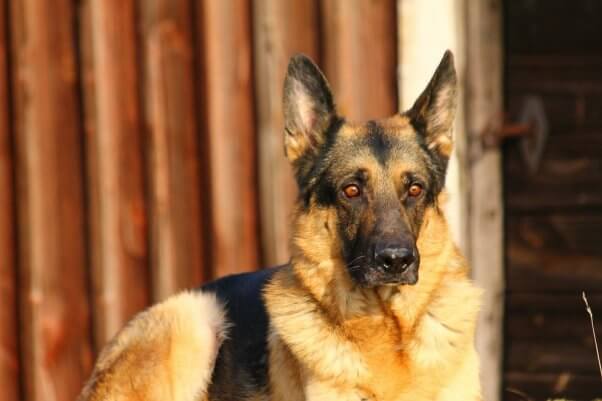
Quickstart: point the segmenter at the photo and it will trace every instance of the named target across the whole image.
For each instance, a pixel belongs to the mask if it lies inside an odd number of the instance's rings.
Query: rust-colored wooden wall
[[[281,87],[288,57],[297,51],[311,55],[330,77],[342,112],[352,119],[384,116],[396,109],[396,1],[303,0],[294,2],[271,0],[0,0],[0,386],[3,401],[73,401],[100,348],[136,311],[183,288],[194,287],[211,278],[287,261],[288,220],[296,190],[281,148]]]

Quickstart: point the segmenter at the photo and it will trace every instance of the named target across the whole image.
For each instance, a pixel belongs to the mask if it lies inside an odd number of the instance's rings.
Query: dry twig
[[[586,306],[586,310],[589,315],[591,324],[594,342],[595,348],[601,379],[602,379],[602,365],[600,357],[596,335],[593,315],[592,311],[588,303],[588,301],[585,293],[583,290],[582,295],[582,297],[584,302]]]
[[[516,395],[522,399],[520,400],[527,401],[534,401],[534,399],[527,394],[517,389],[508,387],[507,386],[506,391],[512,394]]]

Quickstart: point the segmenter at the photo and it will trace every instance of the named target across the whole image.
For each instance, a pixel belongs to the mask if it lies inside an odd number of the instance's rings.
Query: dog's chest
[[[317,378],[309,377],[306,383],[306,399],[314,401],[321,400],[379,401],[434,400],[447,382],[454,364],[461,359],[466,350],[458,339],[462,334],[430,313],[426,313],[412,328],[403,328],[397,320],[390,316],[367,317],[348,320],[343,326],[343,331],[349,340],[355,344],[362,357],[362,361],[367,374],[356,382],[343,385],[334,381],[324,381]]]
[[[368,376],[366,381],[359,386],[366,389],[368,394],[364,394],[361,398],[372,399],[376,396],[380,399],[387,400],[407,384],[409,369],[409,361],[407,353],[401,348],[402,341],[400,328],[392,318],[386,316],[352,319],[344,325],[344,329],[361,354]]]
[[[425,314],[413,328],[405,328],[392,316],[352,320],[345,325],[345,330],[357,345],[361,353],[369,375],[367,380],[359,385],[360,391],[353,391],[348,398],[357,400],[384,401],[401,401],[407,399],[415,399],[419,395],[421,399],[434,399],[441,384],[448,375],[448,369],[451,361],[456,360],[461,351],[454,346],[458,333],[429,314]]]
[[[377,401],[436,400],[442,389],[447,388],[457,369],[472,349],[472,335],[478,302],[478,294],[466,283],[454,283],[439,291],[438,296],[419,306],[407,299],[392,299],[388,309],[380,307],[358,310],[357,317],[347,316],[344,321],[334,325],[319,320],[319,314],[313,320],[313,325],[299,325],[292,331],[287,329],[291,324],[291,313],[287,315],[286,323],[276,329],[282,329],[293,355],[299,360],[301,383],[305,400],[316,401],[322,400]],[[320,327],[317,331],[308,333],[305,327]],[[313,311],[305,311],[302,316],[312,315]]]

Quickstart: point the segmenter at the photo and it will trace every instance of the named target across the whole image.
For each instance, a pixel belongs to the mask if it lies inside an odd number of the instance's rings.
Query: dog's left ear
[[[306,56],[302,54],[297,54],[290,59],[284,84],[283,103],[285,126],[285,153],[290,162],[294,162],[302,156],[314,153],[325,142],[327,131],[336,117],[335,107],[332,94],[326,79],[317,66]]]
[[[406,114],[410,119],[420,135],[424,135],[428,148],[433,150],[445,158],[449,158],[453,146],[452,134],[457,102],[456,98],[457,86],[457,80],[452,52],[447,50],[429,83],[426,88],[416,101],[413,106]]]

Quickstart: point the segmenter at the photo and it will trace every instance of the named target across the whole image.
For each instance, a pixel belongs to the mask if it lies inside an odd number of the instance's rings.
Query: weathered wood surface
[[[399,0],[397,4],[398,24],[398,54],[400,62],[398,67],[399,81],[399,99],[400,109],[408,110],[425,88],[432,76],[445,51],[449,49],[453,52],[455,67],[458,79],[457,102],[459,106],[456,115],[453,134],[454,148],[448,166],[446,180],[446,190],[449,196],[444,207],[452,235],[461,250],[468,255],[470,245],[469,228],[469,192],[470,174],[467,150],[467,134],[464,107],[466,76],[467,40],[474,37],[465,33],[470,20],[464,10],[464,3],[453,0]],[[495,24],[486,24],[494,33],[485,37],[495,37]]]
[[[470,171],[469,229],[470,237],[468,256],[472,266],[475,283],[484,290],[481,310],[478,322],[476,344],[480,357],[483,399],[493,401],[502,398],[503,346],[504,302],[504,249],[503,230],[504,208],[502,192],[503,183],[500,151],[494,148],[484,149],[477,146],[482,132],[503,109],[503,91],[502,2],[498,0],[488,1],[472,1],[467,9],[466,78],[466,126],[468,134],[468,151],[466,157]]]
[[[569,290],[561,293],[524,292],[508,293],[507,298],[506,310],[508,315],[505,334],[520,341],[528,340],[534,343],[544,340],[555,341],[563,341],[567,344],[579,344],[593,347],[593,341],[590,323],[580,291]],[[602,294],[598,292],[588,292],[587,297],[591,308],[596,316],[595,325],[597,333],[602,332],[602,320],[597,317],[602,309]]]
[[[333,0],[321,2],[321,28],[324,35],[322,64],[334,92],[340,113],[352,120],[364,120],[388,116],[397,111],[397,81],[396,77],[397,55],[397,39],[396,4],[395,0],[379,0],[370,2],[358,0]]]
[[[507,281],[509,290],[514,292],[519,291],[554,291],[559,292],[587,290],[600,292],[602,288],[602,228],[602,216],[598,213],[590,213],[569,215],[558,213],[532,216],[511,216],[507,221]]]
[[[594,375],[599,372],[593,342],[584,343],[570,342],[565,338],[556,341],[546,340],[540,340],[536,342],[528,340],[523,341],[515,340],[510,343],[507,350],[506,367],[509,371],[515,371],[535,373],[556,373],[560,371],[566,371],[575,374],[589,374]],[[587,325],[587,317],[584,317],[583,323]]]
[[[526,313],[518,312],[507,321],[506,328],[507,334],[519,340],[523,340],[533,343],[544,340],[549,340],[562,342],[568,346],[573,342],[587,346],[588,352],[591,355],[593,344],[592,333],[588,315],[585,314],[585,310],[580,308],[584,310],[575,311],[570,315],[563,315],[555,311]],[[598,333],[602,330],[602,323],[596,322],[595,326]],[[580,299],[580,294],[574,293],[574,297]]]
[[[581,375],[596,375],[598,371],[589,317],[581,296],[581,291],[566,291],[562,293],[525,292],[509,293],[507,297],[507,310],[506,333],[512,340],[508,347],[506,357],[506,366],[508,371],[530,373],[534,374],[568,372]],[[602,293],[587,292],[588,301],[596,317],[597,311],[602,310]],[[596,329],[599,334],[602,329],[602,322],[596,318]]]
[[[449,184],[460,192],[452,194],[454,223],[471,222],[455,231],[475,266],[477,280],[488,288],[483,319],[489,322],[489,339],[500,339],[500,233],[499,153],[472,153],[473,141],[501,108],[499,13],[502,1],[467,2],[412,0],[346,1],[204,0],[96,0],[66,1],[0,0],[0,188],[0,299],[0,386],[3,400],[21,400],[73,399],[91,364],[90,339],[96,351],[132,315],[154,300],[213,277],[287,261],[288,221],[296,189],[282,151],[281,85],[289,55],[301,51],[313,57],[329,76],[342,113],[353,119],[380,117],[395,112],[398,102],[408,107],[425,84],[446,46],[454,49],[461,82],[465,83],[466,127],[457,125],[459,157],[452,163]],[[505,148],[504,168],[507,209],[507,370],[502,388],[518,387],[537,400],[556,395],[587,399],[599,394],[589,324],[579,294],[586,288],[595,314],[602,312],[600,211],[602,207],[602,95],[599,5],[583,0],[538,2],[519,0],[503,3],[507,17],[519,19],[507,25],[507,110],[516,112],[524,95],[535,94],[542,98],[551,128],[539,171],[529,175],[513,140]],[[500,343],[483,341],[485,356],[486,400],[496,385]],[[14,51],[6,61],[6,31]],[[468,203],[460,197],[469,190],[475,195]],[[396,72],[400,73],[402,88],[396,93]]]
[[[7,401],[18,401],[20,396],[20,389],[19,385],[20,375],[18,344],[17,295],[17,277],[15,228],[15,188],[13,179],[14,163],[9,117],[9,77],[8,73],[9,57],[9,45],[7,35],[8,21],[6,0],[0,0],[0,190],[0,300],[0,328],[0,387],[3,399]]]
[[[289,257],[289,230],[293,204],[297,194],[297,189],[290,166],[284,155],[283,146],[282,86],[289,58],[296,53],[303,53],[311,57],[314,61],[319,62],[318,11],[318,4],[312,0],[290,2],[277,0],[258,0],[253,3],[256,98],[258,157],[263,260],[266,265],[273,265],[287,262]]]
[[[258,200],[257,185],[255,119],[254,115],[251,11],[251,3],[247,0],[234,0],[218,1],[206,0],[199,3],[197,25],[202,43],[199,58],[203,64],[202,92],[204,112],[207,118],[202,128],[208,148],[209,168],[204,173],[210,180],[204,191],[210,191],[210,249],[212,269],[215,276],[256,269],[259,265],[260,235],[258,224]]]
[[[203,239],[202,233],[203,221],[200,192],[203,185],[200,175],[198,126],[195,117],[197,106],[195,101],[194,50],[190,2],[183,0],[149,0],[139,4],[141,21],[142,57],[144,67],[144,98],[146,128],[149,134],[147,163],[150,180],[149,219],[152,287],[154,300],[160,300],[180,290],[200,284],[204,278]]]
[[[18,184],[18,220],[20,317],[21,321],[19,336],[22,350],[24,399],[30,401],[72,401],[77,395],[84,380],[90,372],[92,362],[88,302],[86,290],[83,168],[82,163],[82,141],[77,92],[78,79],[73,31],[75,14],[72,1],[61,0],[50,2],[28,1],[11,1],[11,33],[13,54],[14,126],[16,153],[16,177]]]
[[[584,210],[602,207],[602,137],[602,123],[599,128],[584,130],[560,128],[552,128],[546,142],[542,159],[535,173],[530,173],[522,156],[517,142],[507,144],[506,158],[504,165],[504,171],[507,177],[505,194],[507,205],[512,211],[524,213],[540,213],[545,210],[552,212],[579,208]],[[552,115],[553,111],[547,111],[547,115]],[[558,114],[563,114],[562,110],[558,110]],[[571,112],[569,108],[565,116]]]
[[[512,69],[512,74],[508,76],[507,84],[512,91],[535,87],[537,85],[545,87],[551,84],[562,85],[566,88],[568,94],[574,94],[580,89],[596,91],[596,88],[589,88],[581,83],[599,81],[599,72],[602,67],[602,55],[594,52],[567,55],[561,52],[557,52],[549,54],[523,54],[509,53],[507,63],[508,67]],[[563,117],[558,115],[553,115],[549,117]],[[570,115],[570,110],[563,110]]]
[[[600,4],[581,0],[569,3],[554,0],[544,3],[518,0],[505,3],[508,59],[506,80],[507,106],[511,118],[516,118],[525,95],[536,95],[542,100],[550,129],[540,164],[536,172],[530,173],[522,159],[517,141],[512,139],[504,148],[504,166],[506,210],[507,308],[506,333],[506,386],[519,389],[534,399],[565,398],[588,400],[601,395],[601,388],[590,324],[580,293],[586,289],[595,317],[602,308],[602,186],[602,118],[599,110],[602,103],[602,27],[595,16],[602,11]],[[553,28],[559,21],[572,28],[563,32]],[[601,322],[596,318],[597,333],[602,329]]]
[[[506,45],[510,53],[523,53],[538,54],[563,53],[570,56],[584,52],[590,53],[599,51],[602,47],[602,36],[600,32],[599,16],[602,15],[602,3],[597,1],[581,0],[574,2],[567,2],[563,0],[550,0],[543,2],[535,2],[528,0],[513,0],[505,3],[505,16],[511,23],[506,31]],[[559,29],[559,27],[567,27],[567,29]]]
[[[602,117],[596,111],[602,104],[602,90],[599,94],[587,93],[587,89],[582,90],[580,89],[575,91],[554,91],[550,92],[536,91],[538,98],[542,101],[548,123],[552,130],[551,136],[562,135],[578,135],[582,132],[586,132],[591,131],[602,125]],[[533,91],[522,88],[508,95],[508,102],[515,110],[511,118],[516,119],[525,96],[531,95]]]
[[[592,400],[592,396],[599,396],[600,379],[600,375],[583,375],[573,374],[565,371],[557,373],[533,373],[509,372],[504,375],[505,384],[504,391],[504,400],[512,401],[562,399],[577,400]]]
[[[93,93],[83,92],[87,111],[91,111],[94,127],[87,130],[86,151],[88,155],[88,195],[90,206],[92,285],[94,312],[95,344],[99,348],[119,330],[127,320],[149,303],[149,285],[147,237],[147,209],[145,201],[144,174],[140,109],[136,33],[135,4],[133,0],[87,0],[90,14],[91,61],[83,75],[87,79],[93,76]]]

